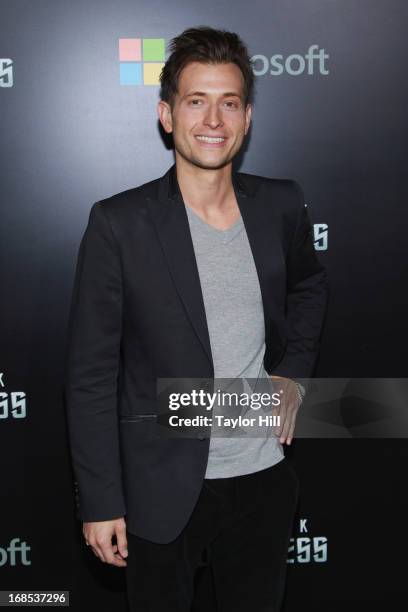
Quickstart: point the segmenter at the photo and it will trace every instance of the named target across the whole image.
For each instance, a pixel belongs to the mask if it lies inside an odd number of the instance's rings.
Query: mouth
[[[211,148],[215,148],[223,146],[227,139],[226,137],[220,137],[201,135],[196,135],[195,137],[197,141],[201,143],[203,145]]]

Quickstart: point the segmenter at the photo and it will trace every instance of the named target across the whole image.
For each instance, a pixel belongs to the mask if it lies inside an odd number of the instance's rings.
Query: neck
[[[213,169],[207,169],[199,167],[195,165],[176,154],[176,169],[177,179],[184,202],[192,206],[197,210],[208,211],[213,211],[220,210],[229,205],[234,197],[234,191],[232,181],[232,162],[221,168]]]

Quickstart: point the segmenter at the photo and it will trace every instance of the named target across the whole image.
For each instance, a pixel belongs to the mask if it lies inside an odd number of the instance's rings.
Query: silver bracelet
[[[306,393],[306,391],[305,389],[300,383],[296,382],[297,389],[300,402],[302,402],[304,397]]]

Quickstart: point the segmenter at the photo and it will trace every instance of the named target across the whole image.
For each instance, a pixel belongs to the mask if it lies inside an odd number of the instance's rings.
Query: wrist
[[[292,379],[288,379],[284,377],[276,375],[269,375],[274,379],[281,379],[292,380],[296,385],[299,398],[300,401],[302,401],[306,394],[306,391],[304,387],[298,382]]]

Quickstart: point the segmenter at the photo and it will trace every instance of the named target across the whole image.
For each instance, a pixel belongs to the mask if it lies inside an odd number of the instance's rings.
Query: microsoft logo
[[[161,38],[121,38],[119,41],[120,85],[159,85],[159,76],[165,60],[165,39]]]

